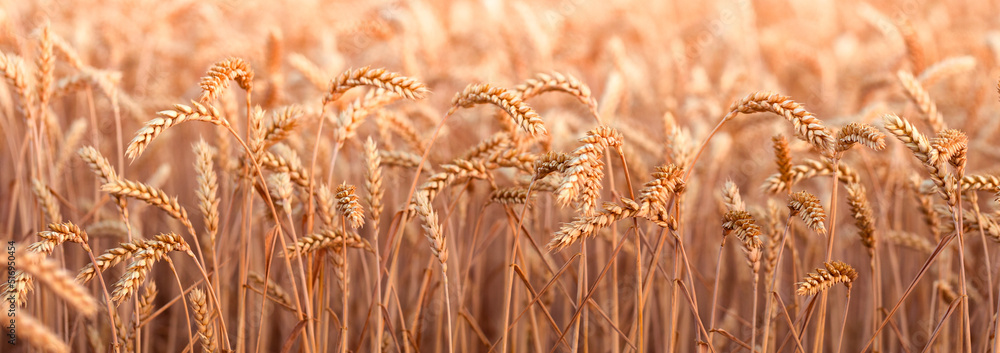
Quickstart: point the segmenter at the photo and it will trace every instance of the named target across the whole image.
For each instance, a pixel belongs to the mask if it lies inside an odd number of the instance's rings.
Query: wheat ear
[[[583,215],[579,216],[571,223],[564,224],[547,245],[548,250],[553,252],[561,250],[569,246],[581,238],[587,238],[592,237],[601,229],[611,226],[616,222],[623,219],[640,215],[640,206],[633,201],[622,198],[622,205],[611,203],[606,203],[599,212],[589,216]]]
[[[807,226],[818,233],[825,235],[826,231],[824,224],[826,216],[819,199],[814,195],[806,191],[800,191],[790,195],[790,200],[788,206],[793,214],[798,214]]]
[[[71,351],[69,346],[59,337],[30,315],[26,313],[19,313],[17,317],[17,334],[18,338],[22,338],[30,345],[41,351],[51,353],[68,353]]]
[[[813,145],[819,152],[826,153],[834,148],[834,141],[830,131],[824,126],[822,121],[809,112],[800,104],[794,101],[790,97],[767,91],[753,92],[742,99],[736,101],[731,105],[730,110],[722,121],[731,120],[741,113],[746,114],[761,112],[770,112],[781,116],[793,124],[797,136]]]
[[[383,207],[382,202],[384,191],[382,183],[382,174],[381,159],[378,148],[375,142],[370,137],[366,140],[365,147],[366,166],[365,181],[365,187],[368,192],[366,196],[370,211],[373,224],[377,227],[380,220]]]
[[[586,136],[578,140],[584,144],[574,150],[571,159],[565,164],[564,179],[556,193],[559,204],[567,207],[575,201],[580,200],[580,210],[586,214],[590,214],[595,207],[599,194],[603,177],[603,163],[601,159],[605,150],[610,147],[620,147],[622,143],[622,136],[617,130],[606,126],[601,126],[587,132]]]
[[[532,136],[543,135],[548,133],[539,115],[515,94],[500,87],[493,87],[488,84],[470,84],[452,98],[452,107],[449,113],[453,113],[458,108],[467,108],[477,104],[492,104],[502,109],[525,131]]]
[[[54,67],[55,63],[53,49],[53,40],[50,31],[50,25],[47,23],[40,28],[38,47],[39,51],[36,59],[37,73],[36,77],[37,85],[37,94],[39,101],[40,113],[44,115],[47,111],[48,103],[52,95]]]
[[[346,245],[347,247],[371,250],[371,244],[353,232],[348,232],[346,237],[343,231],[326,229],[321,229],[320,233],[316,233],[300,238],[294,245],[290,245],[286,250],[289,257],[295,257],[326,248],[331,248],[338,251],[342,246]]]
[[[214,169],[213,160],[216,151],[202,139],[195,143],[193,147],[196,156],[196,160],[194,164],[197,177],[197,187],[195,191],[199,202],[199,209],[202,213],[208,238],[207,249],[203,249],[203,253],[209,254],[214,264],[214,255],[219,222],[219,212],[218,183],[217,176]]]
[[[50,188],[37,179],[32,179],[32,189],[39,203],[42,207],[45,213],[46,217],[50,223],[57,223],[62,222],[62,218],[58,201]]]
[[[361,228],[364,224],[364,217],[362,207],[355,193],[355,185],[340,184],[335,191],[335,196],[337,200],[337,207],[342,216],[346,218],[349,224],[353,228]]]
[[[23,61],[20,57],[8,55],[0,52],[0,70],[3,74],[5,79],[10,85],[14,87],[20,99],[20,107],[27,121],[34,122],[34,115],[33,111],[34,105],[34,96],[31,92],[31,88],[24,67]]]
[[[850,123],[841,129],[837,135],[837,141],[836,152],[844,152],[848,150],[856,144],[860,144],[877,151],[882,151],[885,147],[885,135],[875,127],[867,124],[859,123]]]
[[[172,233],[155,236],[156,240],[145,242],[142,248],[134,254],[133,260],[119,280],[114,286],[114,290],[111,295],[113,300],[118,303],[132,295],[141,285],[149,271],[155,263],[172,251],[189,251],[190,249],[186,242],[179,235]]]
[[[225,127],[229,126],[228,121],[224,119],[219,111],[212,105],[193,102],[191,106],[180,104],[175,104],[173,109],[164,110],[157,113],[157,117],[147,122],[144,127],[138,130],[135,136],[128,146],[126,154],[130,159],[135,160],[145,150],[149,143],[165,130],[171,127],[186,121],[202,121]]]
[[[148,185],[141,182],[119,179],[103,185],[101,190],[119,197],[130,197],[141,200],[149,204],[157,207],[164,211],[174,218],[178,220],[194,234],[193,227],[184,208],[179,205],[176,197],[170,197],[162,190]]]
[[[252,90],[254,74],[254,72],[248,63],[242,59],[238,58],[228,58],[213,64],[208,71],[199,84],[202,89],[202,94],[199,101],[207,104],[217,99],[229,85],[229,80],[235,80],[242,89],[248,92]]]
[[[354,87],[361,86],[370,86],[384,89],[395,93],[400,96],[413,100],[423,99],[429,91],[424,84],[415,79],[392,72],[387,71],[383,68],[373,69],[368,67],[364,67],[359,69],[346,71],[330,82],[328,92],[323,101],[324,105],[337,100],[348,90]]]
[[[196,288],[190,293],[191,305],[194,312],[195,320],[197,325],[198,333],[202,346],[204,352],[214,353],[218,351],[215,340],[215,330],[212,321],[209,306],[204,292],[200,289]]]
[[[812,273],[807,274],[803,281],[798,283],[796,294],[802,296],[810,296],[826,290],[838,283],[843,283],[849,290],[853,282],[858,276],[857,272],[849,265],[841,261],[825,262],[825,269],[821,268]]]
[[[47,259],[43,253],[24,250],[19,250],[16,256],[17,260],[16,265],[19,269],[45,285],[77,311],[88,317],[93,317],[97,311],[96,301],[89,293],[87,289],[74,282],[73,277],[55,261]]]

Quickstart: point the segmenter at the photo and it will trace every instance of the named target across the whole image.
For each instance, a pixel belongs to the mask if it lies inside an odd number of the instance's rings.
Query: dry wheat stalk
[[[876,249],[875,226],[873,212],[868,201],[865,189],[861,184],[854,183],[847,186],[847,199],[851,214],[855,221],[862,244],[868,249],[869,255],[873,256]]]
[[[790,200],[788,206],[793,214],[798,214],[806,225],[818,233],[825,235],[826,231],[824,224],[826,216],[821,204],[817,197],[806,191],[800,191],[790,195]]]
[[[172,233],[157,235],[155,240],[144,242],[142,247],[133,255],[133,261],[127,268],[119,280],[114,285],[114,289],[111,295],[114,302],[119,303],[133,294],[142,284],[146,276],[154,264],[172,251],[181,251],[186,252],[191,250],[188,245],[179,235]]]
[[[347,247],[364,249],[369,251],[372,250],[371,245],[365,240],[353,232],[348,232],[345,240],[344,233],[338,230],[332,230],[328,228],[322,228],[319,233],[310,234],[309,236],[301,237],[296,244],[290,246],[285,250],[289,257],[295,257],[326,248],[331,248],[336,251],[346,244]]]
[[[942,116],[938,110],[934,101],[930,98],[929,94],[916,78],[910,72],[903,70],[897,71],[897,76],[907,93],[909,98],[916,104],[927,119],[934,132],[939,133],[947,128]]]
[[[371,137],[366,140],[365,147],[366,167],[365,178],[365,187],[368,192],[366,196],[371,214],[372,222],[376,228],[378,226],[383,208],[382,201],[384,191],[382,183],[382,172],[381,161],[379,151],[377,145]]]
[[[547,134],[546,128],[537,113],[521,100],[516,94],[499,87],[493,87],[488,84],[469,84],[463,91],[456,94],[452,100],[452,107],[450,113],[459,108],[467,108],[477,104],[492,104],[506,111],[517,124],[531,136],[542,135]]]
[[[51,353],[70,353],[70,348],[64,341],[29,314],[25,313],[19,313],[17,317],[17,323],[16,327],[17,333],[17,337],[25,340],[31,346],[41,351]]]
[[[362,208],[358,197],[355,193],[355,186],[344,183],[339,185],[335,191],[335,196],[337,204],[337,208],[341,215],[347,219],[349,225],[353,228],[361,228],[364,224],[364,217]]]
[[[810,273],[804,278],[803,282],[799,282],[796,294],[802,296],[811,296],[823,291],[832,287],[837,283],[843,283],[850,290],[853,281],[858,277],[857,272],[849,265],[840,261],[824,262],[826,269],[817,269],[814,273]]]
[[[855,144],[860,144],[878,152],[885,148],[885,135],[875,127],[867,124],[859,123],[854,122],[847,125],[841,129],[837,135],[837,141],[836,152],[844,152],[850,149]]]
[[[209,304],[207,302],[205,294],[200,288],[195,288],[190,294],[192,310],[194,311],[195,321],[197,325],[198,333],[202,346],[204,352],[209,352],[213,353],[218,352],[215,339],[215,331],[210,312]]]
[[[207,104],[217,99],[229,85],[229,80],[234,80],[244,90],[248,92],[252,90],[254,74],[253,70],[247,62],[239,58],[228,58],[212,65],[199,84],[202,90],[202,94],[200,98],[200,102]]]
[[[252,271],[248,273],[249,279],[259,286],[267,296],[282,306],[289,308],[295,308],[290,295],[283,290],[282,287],[270,280],[265,281],[263,276],[260,274]]]
[[[610,226],[620,220],[631,217],[638,216],[640,213],[639,205],[633,201],[622,198],[622,205],[608,202],[604,204],[600,211],[590,216],[582,215],[578,216],[573,222],[564,224],[547,245],[548,250],[552,252],[561,250],[571,245],[578,240],[585,237],[592,237],[600,230]]]
[[[191,106],[179,104],[175,104],[173,109],[164,110],[157,113],[157,117],[147,122],[144,127],[138,130],[135,136],[128,146],[126,154],[130,159],[135,160],[158,135],[166,129],[186,121],[202,121],[221,126],[229,126],[228,122],[213,105],[203,104],[193,101]]]
[[[328,92],[323,101],[324,106],[325,105],[338,99],[348,90],[354,87],[365,85],[384,89],[395,93],[400,96],[413,100],[423,99],[428,92],[426,86],[414,79],[391,72],[381,68],[375,69],[364,67],[359,69],[346,71],[330,82]]]
[[[793,124],[798,137],[811,144],[819,151],[825,153],[832,150],[835,142],[831,133],[827,128],[823,126],[823,122],[809,112],[800,104],[794,101],[790,97],[767,91],[761,91],[749,94],[745,97],[734,102],[724,119],[726,121],[733,119],[740,113],[747,114],[762,112],[770,112],[780,115]]]
[[[162,190],[148,185],[141,182],[119,179],[104,184],[101,190],[118,197],[130,197],[138,199],[157,207],[164,211],[174,218],[180,221],[183,225],[189,229],[193,229],[185,209],[180,206],[176,197],[170,197]]]
[[[75,282],[70,274],[55,261],[46,258],[44,253],[25,250],[19,250],[15,256],[17,260],[15,266],[26,274],[44,284],[53,292],[77,311],[85,316],[92,317],[96,314],[97,310],[96,300],[90,295],[88,290]]]
[[[62,222],[62,218],[58,201],[55,196],[52,190],[38,179],[32,179],[32,189],[36,197],[39,204],[45,212],[46,217],[50,223],[57,223]]]
[[[816,176],[828,176],[834,174],[834,165],[829,161],[820,161],[809,159],[805,159],[802,163],[791,167],[788,177],[780,174],[773,174],[766,179],[762,187],[770,193],[775,194],[789,191],[796,184],[806,179],[810,179]],[[846,184],[857,183],[860,179],[857,173],[845,163],[839,163],[837,169],[837,176],[839,181]],[[787,178],[787,182],[782,179]]]

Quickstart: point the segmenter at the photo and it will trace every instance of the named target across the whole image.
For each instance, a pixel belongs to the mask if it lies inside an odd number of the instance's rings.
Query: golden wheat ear
[[[849,265],[841,261],[825,262],[825,269],[820,268],[813,272],[806,275],[803,281],[798,283],[796,294],[802,296],[810,296],[826,290],[838,283],[843,283],[849,290],[858,276],[857,272]]]
[[[370,86],[384,89],[395,93],[400,96],[413,100],[418,100],[422,99],[427,95],[429,91],[424,84],[413,78],[407,77],[394,72],[390,72],[382,68],[372,69],[369,67],[364,67],[359,69],[346,71],[330,82],[327,95],[323,99],[323,104],[325,105],[338,99],[347,91],[353,87],[362,86]]]
[[[826,234],[826,229],[824,224],[826,216],[819,199],[814,195],[806,191],[799,191],[791,195],[788,206],[793,214],[798,214],[807,226],[818,233],[824,235]]]

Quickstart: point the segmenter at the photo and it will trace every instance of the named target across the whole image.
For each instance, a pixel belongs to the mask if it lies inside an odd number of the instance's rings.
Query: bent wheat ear
[[[108,250],[103,254],[96,258],[97,269],[95,269],[93,263],[89,263],[83,267],[75,280],[80,283],[85,283],[91,280],[97,273],[98,269],[103,271],[122,262],[131,257],[143,247],[146,241],[139,240],[135,240],[127,243],[120,243],[119,247],[113,248]]]
[[[495,189],[490,195],[490,202],[506,205],[525,204],[528,200],[528,189],[523,187],[512,187],[508,188]]]
[[[25,273],[30,275],[35,279],[44,284],[76,310],[85,316],[92,317],[96,314],[97,310],[96,300],[89,294],[88,290],[77,284],[69,273],[53,260],[47,259],[43,253],[24,250],[20,250],[16,256],[17,260],[16,266]]]
[[[778,180],[787,185],[789,185],[792,178],[792,164],[788,140],[782,135],[777,135],[772,137],[773,147],[775,154],[775,160],[778,170]]]
[[[352,228],[361,228],[364,224],[364,218],[362,208],[358,198],[355,193],[355,185],[340,184],[335,191],[338,210],[347,220]]]
[[[119,179],[103,185],[101,189],[106,192],[118,197],[130,197],[138,199],[157,207],[166,212],[174,218],[180,221],[189,229],[193,228],[187,214],[186,210],[180,206],[176,197],[170,197],[162,190],[145,184],[141,182]]]
[[[951,174],[945,170],[945,166],[942,162],[937,149],[933,148],[930,142],[908,121],[894,114],[888,114],[883,117],[885,124],[885,128],[904,144],[925,167],[943,199],[947,201],[949,205],[953,205],[957,203],[957,193],[953,192],[952,188],[946,185],[947,180],[952,178]],[[958,185],[954,185],[956,190]]]
[[[729,113],[724,117],[724,121],[731,120],[741,113],[748,114],[762,112],[770,112],[782,116],[794,125],[797,136],[813,145],[819,151],[825,153],[833,150],[834,140],[829,130],[824,126],[822,121],[809,112],[800,104],[794,101],[790,97],[767,91],[753,92],[742,99],[736,101],[731,105]]]
[[[442,272],[447,272],[448,249],[442,227],[438,220],[437,214],[433,209],[426,195],[422,194],[417,196],[416,205],[416,211],[420,216],[423,222],[422,226],[424,230],[426,238],[429,240],[432,253],[435,255],[442,267]]]
[[[31,251],[43,253],[47,255],[51,254],[55,247],[67,241],[82,244],[86,249],[90,249],[87,245],[87,233],[71,222],[53,223],[48,226],[49,230],[40,232],[37,234],[43,240],[29,245],[28,250]]]
[[[23,339],[30,345],[41,351],[51,353],[69,353],[71,348],[61,339],[33,317],[26,313],[19,313],[17,317],[17,329],[18,337]]]
[[[918,106],[920,110],[925,116],[935,132],[941,132],[947,128],[943,120],[942,116],[938,110],[934,101],[930,98],[929,94],[916,78],[909,71],[900,70],[896,74],[911,100]]]
[[[861,184],[849,184],[847,188],[848,204],[851,210],[852,215],[855,220],[855,224],[859,230],[859,236],[863,245],[868,249],[869,255],[873,255],[876,248],[875,227],[873,212],[868,201],[865,189]]]
[[[224,119],[219,111],[212,105],[193,102],[191,106],[179,104],[175,104],[173,109],[161,111],[157,113],[157,117],[147,122],[144,127],[138,130],[135,136],[128,146],[126,154],[133,162],[145,149],[149,143],[165,130],[171,127],[186,121],[202,121],[221,126],[229,126],[228,121]]]
[[[566,75],[556,72],[550,73],[539,73],[534,77],[515,87],[515,90],[522,100],[526,100],[546,92],[553,91],[562,91],[574,96],[593,111],[597,110],[597,101],[592,97],[590,88],[575,77],[571,75]]]
[[[812,229],[818,233],[825,235],[827,230],[824,225],[825,219],[825,213],[819,200],[816,196],[806,191],[799,191],[791,195],[788,206],[792,213],[800,215],[801,219]]]
[[[346,71],[330,82],[328,93],[323,100],[324,105],[339,99],[345,92],[354,87],[365,85],[384,89],[395,93],[400,96],[413,100],[423,99],[429,91],[424,84],[415,79],[392,72],[387,71],[383,68],[373,69],[368,67],[364,67],[359,69]]]
[[[601,181],[604,175],[602,157],[605,150],[610,147],[620,147],[623,143],[621,134],[615,129],[605,126],[600,126],[587,132],[587,135],[579,140],[584,144],[573,151],[572,158],[564,166],[564,179],[556,193],[559,204],[567,207],[575,201],[580,200],[580,208],[584,213],[589,215],[594,209],[600,195]]]
[[[139,287],[154,264],[172,251],[191,251],[186,242],[179,235],[172,233],[155,236],[156,240],[145,242],[143,247],[134,255],[134,260],[128,267],[118,282],[115,283],[114,290],[111,294],[114,302],[119,303],[133,294]]]
[[[747,212],[743,210],[732,210],[723,215],[723,228],[726,232],[730,232],[738,238],[743,243],[744,247],[750,250],[760,249],[763,245],[761,237],[761,228],[756,224],[756,220]]]
[[[856,123],[850,123],[839,131],[836,149],[837,152],[843,152],[849,150],[855,143],[860,144],[877,151],[882,151],[885,147],[885,135],[876,128],[868,124]]]
[[[843,283],[849,290],[853,282],[858,276],[857,272],[849,265],[841,261],[825,262],[825,269],[817,269],[815,272],[807,274],[803,281],[798,283],[796,294],[802,296],[811,296],[830,288],[839,283]]]
[[[338,230],[332,230],[323,228],[319,233],[315,233],[305,237],[300,238],[296,244],[288,246],[286,250],[288,256],[292,258],[325,248],[332,248],[336,250],[345,245],[349,247],[363,249],[372,251],[371,244],[353,232],[348,232],[345,238],[344,233]]]
[[[215,63],[208,71],[199,84],[202,89],[202,94],[200,100],[203,103],[208,103],[218,98],[229,85],[229,80],[235,80],[242,89],[249,92],[252,88],[254,73],[247,62],[239,58],[229,58],[222,61]]]
[[[544,135],[548,133],[542,121],[537,113],[525,103],[517,95],[499,87],[493,87],[488,84],[469,84],[463,91],[456,94],[452,100],[452,107],[449,113],[453,112],[459,108],[467,108],[477,104],[492,104],[506,111],[517,124],[531,136]]]
[[[582,215],[578,217],[571,223],[564,224],[547,245],[547,249],[552,252],[561,250],[569,246],[581,238],[588,237],[592,237],[601,229],[611,226],[616,222],[623,219],[640,215],[639,205],[632,200],[622,199],[623,205],[611,203],[605,203],[601,211],[589,216]]]

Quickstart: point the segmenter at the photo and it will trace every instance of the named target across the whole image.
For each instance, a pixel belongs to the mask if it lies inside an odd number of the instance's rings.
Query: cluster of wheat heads
[[[993,272],[999,232],[995,141],[994,59],[984,52],[946,47],[923,48],[932,34],[907,20],[897,22],[881,8],[848,2],[864,24],[837,24],[852,29],[836,51],[814,59],[801,44],[776,40],[771,21],[761,25],[760,53],[720,52],[711,44],[700,57],[683,43],[665,51],[655,44],[671,31],[640,30],[643,14],[620,8],[636,22],[595,25],[592,48],[528,25],[538,18],[527,5],[511,3],[505,25],[460,31],[463,6],[430,6],[416,0],[387,25],[362,31],[380,42],[351,55],[352,40],[333,45],[334,59],[309,48],[329,45],[285,26],[258,39],[263,50],[240,51],[239,57],[200,46],[182,56],[152,40],[141,54],[114,44],[115,71],[60,24],[43,25],[13,46],[0,34],[0,109],[2,113],[0,223],[14,250],[15,272],[1,289],[16,308],[18,348],[50,352],[491,351],[705,351],[995,351],[999,296]],[[155,12],[182,24],[214,18],[216,6],[181,4]],[[466,64],[445,56],[447,48],[480,41],[497,49]],[[857,47],[880,33],[899,42],[899,52],[876,52],[855,62],[843,57],[879,47]],[[568,30],[587,31],[572,15],[576,8],[559,21]],[[730,55],[772,68],[747,72]],[[758,7],[760,19],[788,18],[787,13]],[[373,59],[400,45],[399,62]],[[169,67],[170,81],[143,82]],[[657,68],[645,62],[665,57],[678,59]],[[126,40],[129,34],[110,31],[106,41]],[[741,47],[720,36],[718,48]],[[150,24],[161,36],[171,31]],[[236,16],[211,23],[239,22]],[[975,95],[950,94],[963,88]]]

